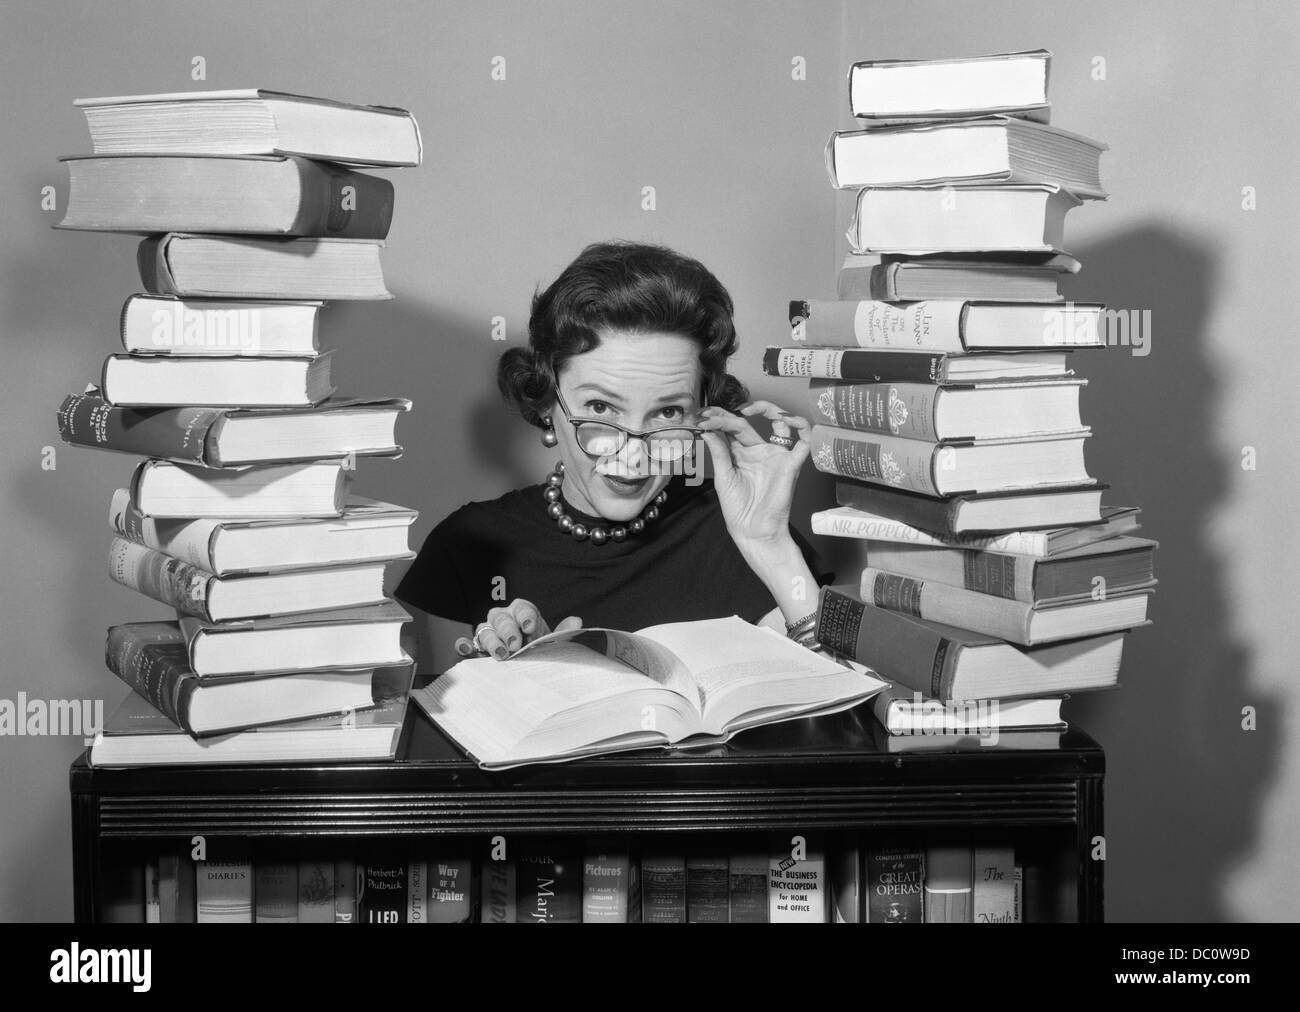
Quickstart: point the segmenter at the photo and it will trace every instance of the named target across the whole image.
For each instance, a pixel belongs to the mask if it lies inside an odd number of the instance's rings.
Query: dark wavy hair
[[[533,426],[544,427],[543,416],[554,398],[559,373],[566,360],[598,346],[598,332],[604,328],[633,332],[661,332],[681,335],[696,341],[704,374],[704,395],[708,404],[734,410],[750,398],[745,385],[726,371],[726,359],[738,350],[731,297],[726,289],[702,263],[663,246],[621,241],[589,244],[546,290],[534,292],[530,317],[528,345],[507,349],[498,361],[497,382],[502,395]]]

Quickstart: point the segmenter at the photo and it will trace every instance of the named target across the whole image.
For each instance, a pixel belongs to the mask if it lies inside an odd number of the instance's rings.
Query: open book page
[[[691,700],[661,686],[624,663],[575,642],[565,642],[561,638],[534,652],[521,650],[505,662],[480,657],[461,661],[414,696],[424,711],[481,764],[494,766],[586,751],[596,742],[630,736],[643,746],[698,732],[700,718]]]
[[[697,711],[702,711],[703,699],[683,660],[661,644],[639,634],[620,630],[594,627],[550,633],[528,643],[508,659],[509,664],[530,652],[540,649],[550,650],[550,644],[568,641],[579,643],[585,647],[630,666],[660,685],[690,701]]]
[[[812,652],[766,627],[757,627],[736,616],[706,622],[665,624],[639,630],[638,636],[663,646],[686,663],[702,697],[705,731],[718,735],[757,722],[769,722],[787,710],[791,715],[843,708],[869,697],[887,684],[866,674],[866,669],[852,670],[843,664]]]

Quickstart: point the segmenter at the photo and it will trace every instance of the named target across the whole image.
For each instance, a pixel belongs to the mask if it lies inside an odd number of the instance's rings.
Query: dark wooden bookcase
[[[1025,920],[1098,922],[1103,916],[1103,862],[1091,859],[1094,837],[1103,833],[1104,752],[1080,729],[1027,739],[1027,748],[1005,733],[997,746],[894,752],[866,707],[829,717],[796,721],[742,733],[726,746],[697,750],[647,751],[498,773],[483,773],[412,705],[396,761],[371,763],[91,769],[82,755],[70,768],[76,920],[100,921],[112,862],[136,860],[167,845],[188,849],[194,836],[203,836],[209,846],[270,846],[299,853],[383,845],[428,845],[432,836],[484,841],[494,836],[631,835],[642,845],[654,835],[712,840],[729,833],[803,832],[874,839],[943,835],[1013,843],[1025,871]]]

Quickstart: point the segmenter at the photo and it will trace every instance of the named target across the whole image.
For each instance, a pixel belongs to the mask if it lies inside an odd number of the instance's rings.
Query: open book
[[[479,657],[461,661],[429,685],[411,694],[430,718],[484,769],[504,769],[532,763],[552,762],[653,746],[713,745],[751,727],[848,709],[873,695],[887,684],[806,649],[771,629],[734,617],[651,626],[633,633],[609,629],[583,629],[552,633],[530,642],[505,661]]]

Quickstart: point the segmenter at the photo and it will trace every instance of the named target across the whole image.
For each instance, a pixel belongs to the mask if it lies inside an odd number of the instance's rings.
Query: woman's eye
[[[591,400],[586,403],[587,410],[593,415],[600,415],[606,413],[610,406],[607,402],[596,400]]]
[[[679,421],[685,417],[685,412],[682,407],[674,405],[664,407],[661,411],[661,415],[667,420],[672,421]]]

